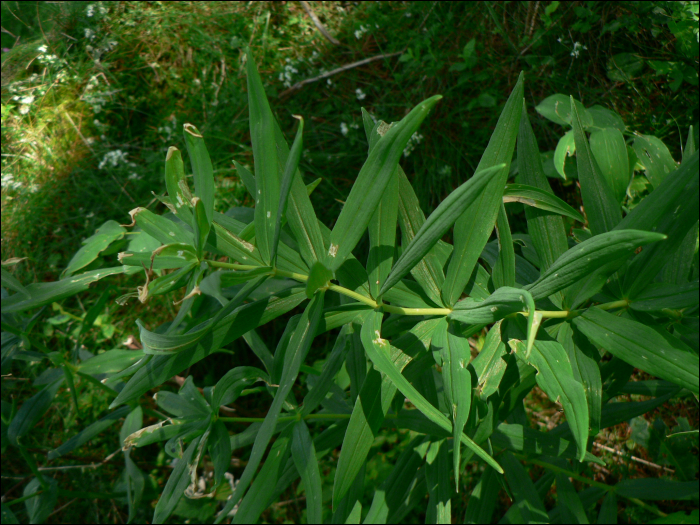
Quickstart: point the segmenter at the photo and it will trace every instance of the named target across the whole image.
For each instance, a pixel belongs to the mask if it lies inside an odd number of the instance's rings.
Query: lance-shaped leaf
[[[682,164],[687,163],[694,153],[696,149],[695,147],[694,134],[694,129],[692,125],[689,127],[689,131],[687,139],[685,148],[683,150]]]
[[[614,128],[606,128],[592,133],[590,137],[590,147],[601,173],[607,182],[617,202],[621,203],[625,197],[630,178],[629,163],[625,141],[622,132]]]
[[[336,270],[350,254],[362,236],[389,182],[395,171],[406,144],[432,108],[442,97],[437,95],[422,102],[400,121],[390,127],[369,154],[355,182],[331,233],[328,255],[330,270]]]
[[[324,261],[326,251],[320,225],[313,208],[309,196],[320,180],[319,179],[305,187],[300,172],[296,169],[296,174],[293,178],[288,200],[286,216],[288,224],[296,239],[301,255],[308,266],[312,266],[315,261]],[[288,145],[276,121],[274,121],[276,146],[278,158],[278,167],[286,166],[289,153]]]
[[[615,356],[652,375],[684,387],[697,394],[699,386],[699,365],[698,356],[680,340],[662,330],[658,331],[644,324],[610,314],[592,306],[581,316],[573,320],[574,325],[593,342]]]
[[[226,515],[241,499],[247,490],[276,427],[280,412],[294,383],[315,335],[322,316],[324,293],[319,293],[314,296],[305,309],[291,338],[284,357],[284,367],[277,392],[259,431],[248,462],[231,497],[221,514]]]
[[[584,217],[565,202],[554,195],[548,187],[546,189],[524,184],[509,184],[505,187],[503,199],[503,203],[514,202],[519,202],[527,206],[554,213],[558,215],[564,215],[582,223],[586,223]],[[525,156],[523,163],[527,167],[519,170],[520,177],[523,178],[523,171],[528,171],[538,169],[528,166],[528,162],[527,153],[523,153]],[[521,154],[519,151],[519,159]]]
[[[322,523],[322,488],[318,462],[316,458],[316,452],[308,428],[303,420],[299,420],[294,426],[291,448],[292,457],[295,465],[300,474],[305,488],[307,512],[307,521],[310,523]]]
[[[80,447],[91,439],[104,431],[121,418],[127,415],[132,408],[125,406],[114,411],[97,421],[89,425],[77,434],[48,454],[48,459],[53,460],[74,450]]]
[[[120,252],[118,255],[118,261],[127,266],[135,266],[139,268],[158,269],[178,269],[190,264],[197,262],[197,255],[194,248],[190,244],[174,243],[172,244],[162,245],[151,253],[145,252],[132,252],[134,251]]]
[[[395,173],[391,178],[380,200],[368,225],[370,248],[367,264],[368,278],[370,292],[375,298],[379,296],[379,290],[391,271],[396,240],[396,229],[398,213],[398,173]]]
[[[137,323],[140,331],[140,339],[144,346],[144,351],[149,354],[169,354],[185,350],[196,344],[203,338],[223,319],[239,307],[250,294],[268,278],[264,275],[247,283],[232,300],[211,319],[195,327],[185,334],[180,335],[168,334],[162,334],[147,330],[139,319]]]
[[[275,136],[275,122],[255,63],[249,49],[247,49],[247,78],[250,132],[255,165],[255,177],[257,194],[255,198],[255,226],[257,245],[264,262],[270,264],[276,219],[276,213],[280,200],[280,175],[278,171],[278,160]]]
[[[454,305],[461,295],[483,250],[493,229],[505,186],[514,149],[522,111],[524,82],[522,72],[517,83],[508,99],[487,147],[475,171],[479,172],[504,163],[506,167],[490,181],[485,190],[481,192],[478,199],[462,213],[455,223],[454,236],[454,247],[443,286],[442,295],[446,305]]]
[[[228,372],[220,379],[212,390],[211,395],[211,406],[217,414],[220,406],[232,403],[238,398],[243,390],[253,384],[259,381],[270,383],[269,376],[258,368],[245,366],[234,368]]]
[[[176,147],[170,147],[166,155],[165,172],[165,177],[166,187],[171,203],[175,209],[175,213],[187,224],[192,224],[192,213],[190,206],[192,197],[185,176],[181,153]]]
[[[233,160],[234,167],[250,195],[255,200],[257,194],[255,176],[246,168],[235,160]]]
[[[203,203],[207,221],[210,225],[213,219],[214,213],[214,198],[215,188],[212,163],[204,142],[203,136],[194,125],[186,123],[183,127],[185,141],[190,159],[192,167],[195,186],[195,196],[200,198]]]
[[[670,153],[668,147],[659,138],[649,135],[638,135],[633,144],[633,148],[636,154],[638,162],[645,168],[645,175],[654,188],[658,187],[669,174],[677,169],[677,165]]]
[[[537,340],[533,346],[527,361],[537,369],[537,383],[553,402],[561,402],[578,447],[578,461],[583,461],[586,456],[589,422],[588,406],[583,385],[574,378],[572,368],[565,350],[558,342]],[[508,343],[519,357],[523,358],[526,354],[526,345],[521,341],[513,339]]]
[[[454,444],[453,455],[453,463],[456,489],[459,493],[460,442],[460,437],[468,418],[471,405],[471,375],[467,367],[471,357],[470,347],[467,339],[454,334],[454,327],[449,326],[447,322],[443,321],[438,325],[431,341],[431,345],[435,351],[439,351],[442,359],[442,377],[449,410],[452,416]]]
[[[431,249],[468,207],[478,199],[482,197],[494,177],[498,177],[500,171],[505,169],[505,164],[500,164],[476,173],[472,178],[450,194],[427,219],[410,243],[404,250],[380,290],[380,296],[392,287],[416,265]]]
[[[448,483],[444,482],[449,478],[448,440],[441,440],[436,442],[431,443],[426,456],[425,473],[429,496],[428,508],[426,513],[428,523],[447,524],[451,524],[451,490]]]
[[[496,228],[498,248],[498,254],[493,269],[492,276],[495,288],[507,286],[515,286],[515,279],[516,263],[512,237],[504,204],[502,202],[499,207],[498,215],[496,223]]]
[[[626,479],[615,485],[615,493],[620,496],[645,500],[668,500],[697,499],[699,492],[697,481],[681,482],[668,479],[662,479],[644,478],[642,479]]]
[[[368,315],[367,321],[363,325],[361,336],[365,350],[377,369],[384,373],[410,402],[433,422],[448,432],[452,433],[452,424],[446,416],[426,400],[408,381],[395,366],[390,358],[390,345],[388,341],[381,338],[381,325],[382,313],[374,311]],[[488,464],[500,472],[503,472],[498,463],[465,434],[461,433],[460,439],[465,445]]]
[[[277,251],[282,225],[282,219],[286,211],[287,203],[293,180],[296,174],[300,158],[302,153],[304,120],[300,117],[294,117],[300,120],[295,139],[293,145],[287,158],[282,177],[280,191],[280,199],[277,211],[274,233],[271,252],[271,260],[273,265],[275,264]]]
[[[689,308],[698,304],[699,288],[699,282],[693,282],[679,285],[663,283],[654,283],[649,285],[634,298],[630,300],[629,307],[638,311],[660,311],[666,309],[680,309]]]
[[[120,267],[104,268],[90,271],[53,282],[28,284],[25,288],[30,295],[29,299],[22,292],[2,299],[2,308],[3,314],[14,313],[46,305],[87,290],[90,284],[106,277],[125,273],[130,275],[142,270],[135,267],[119,266]]]
[[[449,318],[471,325],[485,325],[494,323],[513,313],[525,311],[529,306],[530,298],[528,293],[521,289],[506,287],[502,287],[497,290],[485,300],[482,301],[471,298],[467,298],[455,304],[453,311],[449,314]]]
[[[556,170],[563,179],[567,180],[567,176],[565,170],[566,158],[574,155],[576,151],[576,147],[575,143],[573,130],[570,130],[562,136],[559,140],[556,147],[553,158],[554,166]]]
[[[653,242],[662,240],[666,237],[662,234],[635,230],[617,230],[597,235],[585,241],[570,249],[558,258],[541,276],[537,281],[526,287],[536,300],[540,300],[568,287],[584,277],[604,266],[620,259],[624,260],[633,255],[638,248]]]
[[[57,392],[63,381],[63,377],[60,379],[48,385],[36,394],[26,401],[23,404],[14,416],[7,428],[7,438],[11,444],[18,446],[18,439],[27,434],[42,417],[49,408]]]
[[[585,524],[589,523],[584,507],[578,493],[566,475],[557,472],[556,480],[558,503],[558,507],[561,511],[565,523]]]
[[[549,521],[545,508],[533,482],[528,474],[519,461],[510,452],[503,455],[501,460],[505,471],[505,476],[514,498],[514,506],[520,516],[516,522],[529,523],[548,523]]]
[[[112,243],[123,238],[127,230],[120,225],[115,221],[111,220],[106,222],[96,230],[94,234],[82,242],[83,245],[74,255],[66,268],[61,274],[62,279],[69,276],[92,262]]]
[[[581,188],[581,193],[590,228],[594,235],[611,231],[622,219],[620,204],[601,171],[591,151],[583,129],[580,116],[574,103],[573,97],[571,97],[571,104],[573,116],[573,129],[577,152],[578,177]]]
[[[189,486],[190,480],[190,472],[191,464],[194,460],[195,454],[202,438],[197,437],[188,446],[183,455],[176,464],[170,476],[156,505],[152,522],[155,523],[164,523],[173,511],[184,494],[185,490]]]
[[[572,126],[571,98],[563,94],[558,93],[550,96],[545,99],[538,105],[534,108],[537,112],[549,120],[563,126]],[[593,117],[580,101],[574,99],[575,106],[581,116],[581,119],[585,128],[591,127],[594,123]]]
[[[231,439],[225,424],[221,421],[217,419],[212,425],[211,431],[208,442],[208,446],[214,469],[214,487],[218,487],[224,479],[225,475],[231,463]]]
[[[194,245],[194,238],[191,232],[187,231],[178,224],[170,220],[163,216],[157,215],[149,210],[139,207],[130,212],[132,219],[143,231],[163,244],[181,243]]]
[[[399,213],[399,223],[402,234],[402,246],[408,246],[425,222],[425,218],[416,195],[402,168],[399,166],[397,173],[398,179]],[[437,305],[442,306],[441,288],[444,281],[443,265],[437,253],[438,246],[436,245],[411,269],[411,273],[430,299]]]
[[[544,273],[568,248],[565,231],[562,218],[553,214],[541,207],[545,201],[540,194],[537,198],[520,193],[520,195],[534,200],[539,203],[536,209],[530,206],[525,208],[525,212],[529,233],[540,261],[540,268]],[[518,159],[519,177],[527,185],[538,189],[555,198],[543,170],[536,139],[529,121],[524,105],[518,139]],[[559,210],[554,213],[566,215],[559,204]],[[505,194],[515,185],[507,185]],[[551,201],[546,201],[548,205],[552,205]]]
[[[309,299],[320,289],[323,289],[329,285],[333,276],[332,272],[328,269],[320,262],[316,262],[312,267],[308,277],[306,288],[306,294]]]
[[[23,497],[28,498],[24,501],[29,520],[29,523],[43,523],[52,513],[58,499],[58,484],[55,479],[48,477],[44,477],[44,481],[49,489],[45,491],[39,479],[35,477],[26,485],[23,491]],[[5,519],[5,515],[3,512],[3,523],[6,523]],[[37,492],[42,492],[38,495],[34,496]]]
[[[467,508],[464,520],[465,524],[476,524],[491,523],[494,509],[497,502],[500,486],[497,474],[493,469],[486,467],[477,484],[472,491],[467,504]]]
[[[193,229],[194,231],[194,242],[197,258],[201,259],[204,251],[204,247],[208,239],[211,224],[211,220],[207,218],[205,207],[203,203],[199,197],[194,197],[192,202],[194,211]]]
[[[568,322],[564,322],[559,327],[557,334],[557,340],[565,349],[569,358],[575,380],[581,383],[584,387],[589,410],[591,434],[596,435],[600,429],[602,406],[602,382],[600,370],[598,363],[599,357],[598,350],[585,338],[574,332],[572,325]]]
[[[474,370],[478,379],[478,388],[479,396],[482,400],[486,400],[492,394],[497,391],[501,381],[505,373],[507,364],[503,357],[506,353],[506,349],[505,345],[501,339],[501,321],[499,321],[491,327],[485,339],[481,350],[478,355],[470,364]]]

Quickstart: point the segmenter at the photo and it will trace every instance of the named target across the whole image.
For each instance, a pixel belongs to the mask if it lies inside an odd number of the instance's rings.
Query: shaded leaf
[[[566,216],[583,223],[585,222],[584,217],[565,202],[554,195],[548,187],[544,189],[523,184],[508,184],[505,188],[503,201],[507,203],[510,202],[519,202],[528,206]],[[536,170],[537,168],[526,167],[520,170],[521,176],[529,170]]]
[[[305,488],[307,511],[307,519],[308,523],[322,523],[322,492],[321,479],[314,445],[305,422],[301,420],[294,425],[291,449],[292,456],[296,467],[300,474]]]
[[[82,241],[83,246],[77,251],[68,264],[66,268],[61,274],[61,278],[65,278],[72,275],[92,262],[112,243],[123,238],[127,230],[119,225],[116,221],[110,220],[100,226],[93,235]]]

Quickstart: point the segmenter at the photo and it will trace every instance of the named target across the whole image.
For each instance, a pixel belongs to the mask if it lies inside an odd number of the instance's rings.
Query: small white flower
[[[347,135],[349,131],[348,125],[344,122],[341,122],[340,126],[341,134],[342,132],[343,136],[347,136]]]
[[[95,214],[93,213],[95,212],[91,212],[87,214],[86,217],[86,218],[90,219],[88,218],[93,218]]]
[[[329,77],[327,80],[327,85],[331,86],[333,83],[331,79]]]
[[[363,100],[366,98],[366,94],[363,92],[361,88],[357,88],[355,91],[357,99],[359,100]]]
[[[91,17],[94,16],[94,8],[95,8],[94,4],[89,4],[86,9],[86,13],[87,17]]]
[[[84,31],[85,38],[91,40],[95,38],[95,33],[93,30],[89,28],[85,28]]]
[[[25,115],[30,112],[30,107],[27,105],[21,105],[19,111],[21,115]]]
[[[35,99],[36,98],[32,95],[30,95],[20,99],[21,104],[31,105]]]
[[[47,46],[45,45],[41,45],[43,46],[39,46],[37,50],[42,53],[45,53],[47,50]]]

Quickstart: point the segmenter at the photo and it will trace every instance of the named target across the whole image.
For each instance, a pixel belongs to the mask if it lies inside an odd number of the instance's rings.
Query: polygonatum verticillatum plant
[[[256,207],[214,210],[215,181],[203,134],[190,123],[183,128],[194,184],[190,189],[180,150],[170,147],[165,162],[165,216],[139,207],[131,212],[134,233],[117,266],[84,271],[109,247],[125,240],[126,228],[110,220],[85,242],[58,282],[23,286],[3,269],[3,286],[17,293],[3,296],[3,319],[85,290],[91,282],[113,274],[146,272],[146,282],[129,296],[144,302],[156,294],[175,294],[180,309],[173,320],[152,329],[138,321],[142,350],[112,350],[87,359],[51,359],[65,373],[20,407],[6,428],[8,442],[24,452],[22,439],[38,421],[63,381],[96,380],[114,395],[113,411],[49,454],[53,459],[69,452],[120,419],[130,520],[144,490],[145,475],[130,457],[131,449],[165,441],[165,451],[177,460],[155,506],[154,523],[165,522],[184,497],[220,502],[209,515],[218,522],[253,523],[298,477],[302,481],[308,523],[397,523],[419,505],[428,522],[451,523],[468,470],[471,488],[463,518],[469,523],[490,522],[502,487],[514,502],[503,519],[512,522],[582,521],[600,504],[599,523],[616,518],[616,497],[632,501],[698,498],[696,480],[642,479],[606,485],[587,476],[588,464],[605,464],[591,449],[600,430],[641,415],[676,397],[698,393],[698,155],[690,138],[681,165],[653,172],[650,193],[631,210],[622,205],[630,175],[605,164],[592,152],[587,131],[614,161],[627,146],[605,111],[589,112],[571,97],[558,98],[554,109],[570,126],[584,215],[553,195],[525,106],[523,75],[518,79],[473,176],[455,190],[426,218],[399,160],[409,140],[441,97],[423,100],[400,121],[387,124],[362,111],[369,152],[332,229],[318,220],[309,196],[317,183],[306,185],[299,170],[304,122],[301,117],[290,149],[272,113],[253,59],[247,61],[249,113],[255,173],[233,162]],[[215,385],[196,385],[190,375],[177,393],[161,390],[153,397],[168,417],[143,429],[142,396],[202,360],[214,364],[217,354],[242,337],[261,364],[229,369]],[[404,446],[370,500],[365,498],[366,470],[376,438],[399,429]],[[532,428],[522,401],[536,386],[563,410],[564,420],[548,432]],[[263,418],[232,417],[226,408],[242,396],[257,396],[268,411]],[[255,330],[294,310],[273,352]],[[305,363],[314,338],[327,333],[337,334],[318,368]],[[524,204],[527,234],[512,235],[505,204]],[[365,263],[352,254],[367,231],[370,251]],[[50,494],[56,482],[39,473],[34,489]],[[546,474],[533,483],[522,463],[540,466]],[[234,478],[230,472],[233,452],[248,459]],[[335,466],[334,480],[322,481],[320,463]],[[548,510],[542,501],[556,483],[556,504]],[[616,402],[627,393],[651,396],[646,401]],[[629,381],[636,368],[657,379]],[[508,184],[513,162],[517,166],[518,184]],[[249,423],[245,431],[231,435],[232,424]],[[573,238],[565,225],[581,224]],[[201,475],[205,464],[214,475]]]

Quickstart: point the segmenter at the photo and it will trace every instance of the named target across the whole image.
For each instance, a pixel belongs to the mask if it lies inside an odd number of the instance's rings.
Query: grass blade
[[[523,105],[524,80],[522,72],[517,83],[508,99],[487,147],[475,171],[479,172],[503,163],[507,164],[499,176],[494,177],[479,197],[456,221],[454,233],[454,248],[443,286],[442,295],[446,305],[454,305],[461,295],[483,250],[494,227],[515,146]]]
[[[611,231],[620,221],[622,217],[620,204],[601,172],[595,159],[592,154],[582,126],[580,116],[573,98],[571,97],[571,109],[573,116],[573,128],[577,154],[578,175],[583,202],[591,231],[595,235]]]
[[[382,286],[379,293],[383,294],[397,283],[421,260],[447,231],[462,213],[476,200],[482,197],[487,188],[498,173],[506,167],[503,163],[476,173],[469,181],[463,184],[449,195],[428,218],[399,258],[391,272]]]
[[[351,253],[362,236],[388,184],[396,169],[399,160],[408,141],[432,108],[442,97],[437,95],[420,103],[403,119],[389,128],[370,153],[362,168],[331,233],[330,246],[328,253],[329,267],[333,271],[337,269]]]

